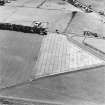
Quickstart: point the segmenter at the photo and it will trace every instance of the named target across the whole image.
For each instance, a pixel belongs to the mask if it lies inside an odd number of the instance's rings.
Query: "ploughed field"
[[[105,0],[76,0],[82,3],[83,4],[88,5],[92,5],[90,6],[94,9],[92,10],[99,11],[104,11],[105,7]],[[71,0],[67,0],[69,1]]]

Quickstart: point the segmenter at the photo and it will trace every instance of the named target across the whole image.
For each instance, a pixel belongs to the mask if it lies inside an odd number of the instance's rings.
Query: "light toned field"
[[[31,7],[37,7],[40,3],[41,5],[41,2],[45,1],[43,0],[33,0],[35,1],[31,0],[15,0],[17,1],[12,1],[11,3],[5,4],[9,6],[13,6],[17,7],[15,6],[24,7],[24,6]]]
[[[19,99],[17,98],[24,100],[34,101],[36,100],[40,102],[58,103],[66,105],[100,105],[104,105],[105,101],[105,94],[104,87],[105,89],[104,78],[104,73],[105,67],[99,67],[101,68],[89,69],[74,73],[70,73],[57,76],[55,76],[44,78],[37,80],[35,80],[29,83],[25,84],[22,85],[22,84],[8,88],[3,90],[1,88],[0,92],[1,96],[13,97]],[[51,52],[53,52],[52,50]],[[26,72],[23,74],[25,74]]]
[[[10,2],[12,3],[7,4],[3,7],[0,7],[0,22],[6,23],[4,22],[19,24],[31,26],[33,21],[47,22],[48,24],[48,30],[51,32],[55,32],[56,29],[60,31],[61,32],[63,32],[64,31],[72,16],[72,11],[77,11],[82,12],[82,11],[71,5],[63,1],[59,0],[55,1],[45,0],[34,0],[36,1],[30,0],[24,0],[22,1],[19,0],[15,1]],[[36,8],[39,6],[41,8]]]
[[[84,47],[87,47],[90,48],[92,50],[92,48],[94,48],[93,51],[95,51],[98,54],[100,55],[101,54],[101,56],[103,59],[105,59],[105,55],[104,54],[105,54],[105,46],[104,46],[105,45],[105,40],[102,39],[96,39],[96,38],[86,38],[85,43],[88,44],[88,46],[85,46],[82,42],[84,40],[84,37],[74,37],[73,39],[79,42],[81,44],[84,45]],[[96,50],[94,50],[96,48]],[[100,54],[99,52],[101,52]],[[89,46],[89,47],[88,46]]]
[[[103,20],[104,22],[104,18],[103,18],[97,14],[95,13],[84,13],[78,12],[72,21],[68,28],[67,33],[76,33],[78,35],[79,34],[83,34],[83,31],[92,31],[92,32],[104,35],[105,33],[105,24],[101,21]]]
[[[78,38],[74,37],[74,39],[75,39],[82,44],[82,40],[80,40],[84,38],[82,37],[83,38],[79,37],[78,36],[79,36],[83,35],[83,31],[91,31],[91,32],[99,34],[100,36],[104,36],[105,38],[105,23],[103,23],[105,20],[104,18],[95,13],[91,13],[89,14],[78,12],[80,13],[77,13],[73,20],[71,22],[68,28],[67,29],[66,33],[71,37],[71,36],[77,36],[77,37]],[[105,52],[105,48],[101,46],[105,46],[104,45],[105,40],[102,40],[100,44],[100,40],[98,39],[93,38],[93,39],[88,38],[86,42],[94,47],[96,47],[98,49],[103,51],[104,52]]]
[[[15,88],[5,89],[5,90],[0,92],[2,96],[9,96],[23,98],[33,100],[39,100],[40,103],[40,100],[44,102],[44,101],[48,101],[52,103],[61,103],[65,105],[104,105],[105,101],[105,93],[104,88],[105,90],[105,83],[104,85],[105,79],[104,80],[105,73],[105,69],[103,66],[102,68],[92,69],[85,71],[75,73],[71,73],[69,74],[50,77],[45,78],[37,80],[37,81],[30,82],[30,83],[25,85],[14,87]]]
[[[41,8],[46,9],[52,10],[50,9],[54,10],[58,10],[56,9],[60,10],[73,11],[78,11],[83,12],[81,10],[73,6],[68,3],[61,0],[55,0],[57,1],[53,0],[47,0],[41,7]]]

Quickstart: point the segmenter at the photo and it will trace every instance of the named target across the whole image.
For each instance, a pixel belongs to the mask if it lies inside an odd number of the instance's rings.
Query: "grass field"
[[[0,88],[2,87],[9,86],[25,81],[30,78],[31,71],[34,66],[38,56],[41,44],[42,38],[43,37],[36,34],[29,34],[17,32],[7,31],[1,31],[0,29]]]

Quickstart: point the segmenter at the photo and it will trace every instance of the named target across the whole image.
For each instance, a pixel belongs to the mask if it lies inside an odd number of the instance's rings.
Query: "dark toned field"
[[[96,11],[105,11],[105,0],[77,0],[80,2],[87,5],[91,5],[92,8]]]
[[[11,85],[19,83],[25,81],[29,78],[31,71],[34,66],[38,56],[42,39],[42,36],[35,34],[29,34],[17,32],[9,31],[4,31],[0,30],[0,87],[10,86]]]

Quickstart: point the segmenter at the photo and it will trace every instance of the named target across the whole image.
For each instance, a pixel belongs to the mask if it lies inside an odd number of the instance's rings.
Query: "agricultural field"
[[[30,102],[37,102],[32,105],[43,105],[48,103],[52,105],[105,105],[105,68],[104,64],[105,60],[105,55],[98,54],[91,48],[86,47],[82,42],[83,38],[78,36],[83,35],[83,31],[90,31],[95,32],[101,35],[101,36],[105,36],[105,18],[101,16],[95,12],[89,13],[85,13],[78,8],[77,8],[63,0],[11,0],[11,3],[6,3],[5,6],[0,6],[0,22],[3,23],[21,24],[22,25],[31,26],[33,21],[37,21],[44,22],[48,23],[48,36],[42,36],[38,34],[34,34],[18,32],[12,31],[0,30],[0,97],[4,97],[11,98],[14,100],[24,100]],[[105,46],[104,48],[105,41],[101,39],[97,39],[93,38],[92,39],[86,38],[85,42],[94,47],[104,52],[105,52]],[[89,4],[90,2],[96,11],[102,10],[104,7],[104,1],[100,0],[80,0],[81,2]],[[103,65],[101,66],[90,68],[82,68],[82,70],[73,70],[68,67],[75,67],[79,64],[86,66],[88,60],[91,65],[98,62],[102,62]],[[70,69],[69,72],[60,74],[56,75],[49,75],[49,70],[50,72],[59,70],[64,72],[64,68]],[[49,76],[36,79],[36,76],[46,74]],[[82,50],[77,50],[79,46]],[[76,14],[74,16],[73,13],[75,10]],[[89,57],[88,53],[93,56]],[[89,58],[93,58],[93,63],[91,59]],[[78,47],[74,47],[75,44]],[[97,58],[98,60],[94,59]],[[40,73],[37,75],[35,74]],[[70,37],[75,36],[76,37]]]
[[[43,37],[36,34],[29,34],[18,32],[4,31],[0,30],[0,88],[6,87],[17,84],[18,83],[22,83],[20,82],[26,81],[28,80],[30,76],[32,71],[31,71],[34,66],[38,56],[40,49],[42,38]]]

